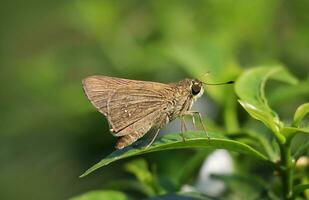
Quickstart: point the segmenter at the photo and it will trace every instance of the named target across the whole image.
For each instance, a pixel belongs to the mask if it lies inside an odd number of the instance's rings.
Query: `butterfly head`
[[[204,92],[203,84],[204,83],[196,79],[192,79],[191,82],[190,86],[189,90],[190,88],[190,93],[191,93],[194,99],[196,99],[202,96]]]
[[[231,81],[220,83],[209,83],[203,82],[197,79],[191,79],[187,80],[190,82],[190,89],[189,87],[190,92],[195,100],[203,95],[204,91],[203,85],[220,85],[233,84],[234,82],[235,81]]]

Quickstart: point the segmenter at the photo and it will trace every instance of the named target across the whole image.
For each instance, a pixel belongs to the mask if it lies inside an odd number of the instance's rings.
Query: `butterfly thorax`
[[[190,110],[193,104],[203,93],[203,88],[201,87],[200,91],[196,94],[192,94],[192,85],[198,80],[187,79],[186,79],[179,81],[180,82],[169,84],[172,86],[173,90],[174,91],[172,96],[171,97],[170,103],[168,111],[169,121],[171,121],[183,115],[189,110]]]

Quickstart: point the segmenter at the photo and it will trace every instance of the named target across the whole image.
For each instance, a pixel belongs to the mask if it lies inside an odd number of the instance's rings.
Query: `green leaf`
[[[302,184],[295,186],[293,190],[293,195],[295,196],[304,191],[309,189],[309,184]]]
[[[147,188],[147,194],[148,196],[152,196],[162,194],[166,192],[164,190],[159,183],[158,179],[154,174],[150,172],[149,167],[147,163],[144,159],[138,159],[130,162],[125,165],[125,169],[129,172],[135,175],[139,182],[146,188]]]
[[[135,175],[139,181],[143,183],[147,183],[152,182],[153,177],[151,172],[149,170],[148,165],[146,161],[142,159],[138,159],[130,162],[125,165],[125,170]]]
[[[124,191],[128,191],[133,192],[136,194],[141,194],[147,196],[151,196],[152,193],[151,192],[153,191],[149,191],[149,187],[145,185],[134,179],[115,179],[104,183],[104,189],[109,190]]]
[[[285,143],[285,137],[279,132],[283,125],[278,116],[269,106],[265,94],[265,87],[267,80],[271,78],[282,81],[292,84],[296,84],[297,80],[282,67],[280,66],[273,66],[269,67],[259,67],[248,70],[241,75],[236,82],[235,86],[235,90],[237,94],[240,99],[239,102],[250,115],[254,118],[261,121],[268,127],[272,130],[281,143]]]
[[[299,127],[302,120],[308,113],[309,111],[309,103],[305,103],[305,104],[300,105],[297,109],[294,115],[293,126],[295,127]]]
[[[108,190],[99,190],[97,191],[91,191],[75,197],[74,197],[69,200],[100,200],[104,199],[113,200],[128,200],[129,198],[123,193],[118,191]]]
[[[281,133],[287,137],[287,138],[291,138],[296,134],[294,133],[300,132],[309,134],[309,127],[300,128],[294,127],[284,127],[281,129]]]
[[[181,192],[177,193],[171,193],[155,197],[145,199],[148,200],[218,200],[218,198],[212,197],[210,197],[204,194],[196,192]]]
[[[209,132],[210,140],[207,138],[206,134],[202,131],[197,131],[195,132],[185,132],[186,141],[184,143],[180,134],[167,134],[158,139],[148,148],[135,146],[134,144],[127,147],[123,149],[115,151],[99,162],[86,171],[86,172],[80,176],[83,177],[96,170],[99,168],[107,165],[118,160],[134,156],[148,153],[158,151],[174,149],[195,148],[225,149],[251,155],[263,160],[268,160],[266,156],[249,146],[243,143],[228,139],[218,133]]]
[[[250,138],[256,142],[259,142],[265,151],[268,157],[273,161],[277,160],[279,159],[279,155],[274,150],[270,140],[264,134],[253,129],[244,129],[244,131]]]

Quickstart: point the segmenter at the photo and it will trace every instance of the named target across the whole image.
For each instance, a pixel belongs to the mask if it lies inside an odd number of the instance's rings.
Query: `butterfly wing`
[[[139,81],[124,79],[111,77],[103,76],[89,76],[83,80],[83,88],[86,95],[90,101],[93,105],[95,107],[103,114],[107,117],[107,102],[110,95],[112,93],[119,87],[123,87],[128,85],[131,84],[138,84],[143,81]]]
[[[166,113],[163,113],[158,110],[151,113],[146,116],[140,120],[132,124],[118,132],[116,135],[120,137],[118,141],[117,140],[116,149],[120,149],[131,144],[135,141],[141,137],[151,129],[154,125],[154,124],[158,125],[158,129],[159,128],[169,121]]]
[[[157,90],[150,85],[141,84],[143,85],[136,85],[135,87],[131,87],[118,88],[110,97],[107,104],[108,112],[108,120],[114,131],[116,136],[124,135],[120,133],[117,133],[129,126],[142,120],[148,120],[155,124],[158,120],[157,119],[162,112],[166,109],[168,105],[168,101],[163,92],[165,88],[157,88]],[[154,116],[153,113],[158,113]],[[151,119],[148,118],[151,117]]]
[[[160,120],[160,115],[164,109],[168,106],[168,98],[173,90],[169,85],[158,83],[143,81],[139,81],[101,76],[87,77],[83,82],[85,92],[88,98],[95,107],[108,118],[109,123],[112,127],[112,131],[115,136],[122,136],[130,134],[136,131],[143,135],[154,125]]]
[[[163,85],[143,83],[143,84],[129,87],[119,88],[111,95],[107,103],[108,113],[108,118],[109,122],[112,127],[112,131],[115,136],[120,137],[115,148],[120,149],[131,144],[149,131],[152,127],[156,126],[159,128],[166,124],[168,121],[167,113],[168,103],[169,102],[167,92],[171,91],[169,86],[161,84]]]

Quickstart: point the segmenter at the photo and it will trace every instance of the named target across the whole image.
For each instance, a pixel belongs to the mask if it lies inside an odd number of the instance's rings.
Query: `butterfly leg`
[[[186,122],[185,121],[184,117],[181,117],[181,134],[183,142],[185,142],[185,137],[184,132],[188,131],[187,130]]]
[[[207,138],[210,139],[210,138],[207,131],[206,132],[206,128],[203,122],[202,117],[200,112],[194,111],[193,113],[198,116],[200,122],[203,128],[203,129],[206,134]]]
[[[146,147],[147,148],[151,146],[157,137],[161,128],[166,124],[167,124],[169,120],[167,116],[165,116],[161,118],[161,122],[158,124],[160,124],[158,129],[157,129],[155,134],[154,136]]]
[[[210,139],[209,134],[208,136],[208,132],[207,132],[202,119],[201,113],[197,111],[189,111],[185,113],[185,115],[189,115],[192,116],[192,121],[195,115],[197,115],[200,122],[203,128],[204,132],[205,132],[208,139]]]
[[[157,137],[159,133],[160,129],[161,128],[157,129],[155,135],[154,136],[146,147],[147,148],[149,148],[153,143]]]
[[[195,131],[196,129],[197,131],[197,129],[195,121],[195,117],[196,116],[192,115],[192,123]]]

